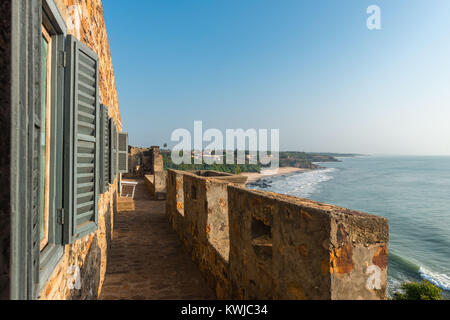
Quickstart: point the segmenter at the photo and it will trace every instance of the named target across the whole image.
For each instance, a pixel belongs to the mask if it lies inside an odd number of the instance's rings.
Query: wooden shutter
[[[97,229],[97,221],[99,182],[99,153],[100,111],[98,85],[98,56],[82,43],[72,36],[68,36],[66,42],[67,61],[66,78],[65,129],[65,169],[64,208],[65,212],[64,229],[64,243],[70,243],[91,233]]]
[[[111,179],[110,183],[112,184],[114,181],[116,177],[117,173],[117,135],[116,126],[114,121],[111,117],[110,122],[110,175]]]
[[[45,192],[40,187],[40,183],[41,175],[40,171],[41,163],[41,140],[41,110],[38,103],[34,103],[34,108],[33,121],[30,121],[30,129],[31,133],[29,136],[30,150],[29,150],[31,157],[28,161],[30,161],[29,166],[31,169],[31,191],[28,195],[30,198],[30,214],[28,217],[29,220],[27,224],[28,226],[29,243],[28,247],[30,251],[30,255],[27,261],[28,264],[26,270],[28,270],[28,299],[34,299],[37,295],[39,280],[40,250],[40,220],[41,206],[45,206],[41,201],[41,192]],[[24,234],[20,234],[24,240],[28,237]]]
[[[101,107],[101,124],[100,139],[101,143],[100,160],[100,174],[101,178],[100,183],[100,192],[103,193],[108,191],[110,182],[110,165],[109,160],[110,146],[109,148],[110,142],[110,138],[109,125],[110,123],[108,115],[108,108],[102,104]]]
[[[120,132],[122,133],[118,133],[118,172],[121,173],[127,173],[128,171],[128,133]]]

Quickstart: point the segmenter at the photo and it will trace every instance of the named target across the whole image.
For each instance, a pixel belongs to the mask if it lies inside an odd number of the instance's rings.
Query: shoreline
[[[254,183],[265,178],[281,176],[290,174],[306,172],[314,170],[318,170],[316,169],[303,168],[287,167],[283,167],[273,170],[268,169],[264,170],[263,171],[262,169],[260,173],[252,172],[245,172],[241,173],[242,176],[246,176],[247,180],[246,185],[252,183]]]

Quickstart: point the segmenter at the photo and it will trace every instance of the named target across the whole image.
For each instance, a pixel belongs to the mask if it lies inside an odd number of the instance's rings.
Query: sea
[[[252,188],[281,193],[332,204],[389,218],[390,234],[388,276],[388,295],[390,296],[399,289],[401,283],[407,281],[420,281],[425,278],[443,290],[444,299],[450,299],[450,157],[428,156],[358,156],[352,157],[338,158],[340,162],[317,163],[322,169],[276,177],[268,177],[263,180],[270,186],[266,188],[256,187]]]

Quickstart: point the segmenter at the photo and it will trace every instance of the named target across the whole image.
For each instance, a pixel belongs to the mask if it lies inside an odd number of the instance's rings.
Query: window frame
[[[52,67],[51,62],[53,57],[52,52],[52,38],[44,25],[41,26],[42,37],[47,43],[46,65],[45,104],[45,125],[40,128],[45,130],[45,154],[41,154],[41,161],[45,160],[43,172],[41,170],[41,176],[43,173],[44,184],[44,190],[42,190],[44,203],[41,203],[41,210],[44,210],[44,237],[40,241],[40,252],[44,251],[49,242],[49,218],[50,212],[49,208],[50,196],[50,165],[51,147],[52,103],[51,99],[52,83]],[[44,120],[41,113],[41,121]],[[43,57],[41,52],[41,54],[41,60]]]
[[[63,227],[61,219],[63,209],[63,194],[61,190],[63,186],[63,143],[64,109],[64,75],[65,69],[64,62],[65,38],[67,34],[65,23],[56,5],[53,0],[42,0],[42,28],[45,28],[51,38],[50,56],[52,57],[50,67],[50,72],[51,78],[48,98],[50,102],[50,155],[49,159],[50,169],[48,173],[49,180],[48,209],[48,243],[44,249],[40,252],[39,263],[39,291],[44,287],[57,265],[62,259],[64,253],[63,236]]]

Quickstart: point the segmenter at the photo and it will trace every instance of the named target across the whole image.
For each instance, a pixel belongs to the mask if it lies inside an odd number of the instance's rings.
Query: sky
[[[171,134],[176,128],[185,128],[193,132],[194,120],[203,120],[203,129],[280,129],[280,150],[319,152],[410,155],[450,155],[450,0],[322,0],[310,1],[288,0],[128,0],[102,0],[114,68],[124,129],[129,133],[130,144],[144,147],[167,144],[172,147]],[[370,5],[379,5],[381,12],[381,30],[369,30],[365,24],[369,16],[366,11]]]

